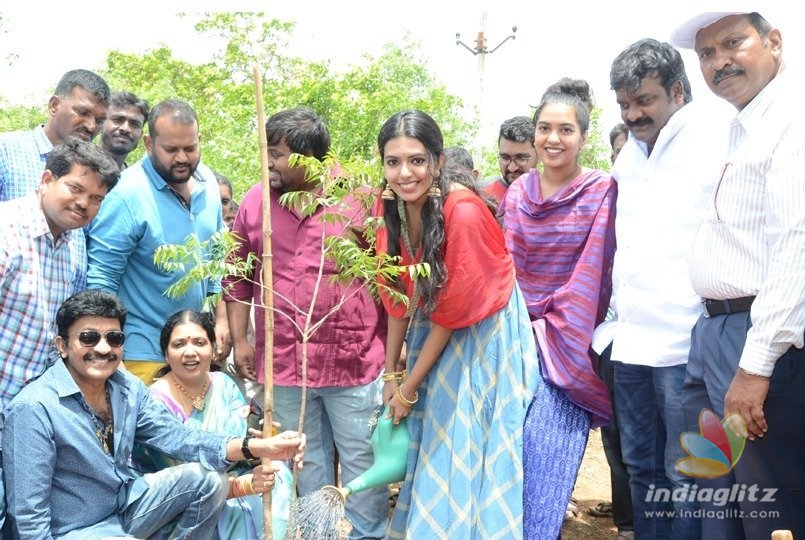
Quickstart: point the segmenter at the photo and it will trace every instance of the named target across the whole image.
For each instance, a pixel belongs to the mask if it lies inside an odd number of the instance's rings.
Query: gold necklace
[[[203,390],[199,396],[192,396],[178,381],[172,373],[171,377],[177,389],[189,399],[190,399],[194,408],[199,411],[203,411],[205,404],[205,397],[209,384],[209,376],[206,378]]]
[[[96,429],[96,435],[100,442],[105,454],[111,454],[113,447],[114,426],[111,402],[108,386],[105,389],[105,399],[107,407],[107,411],[106,415],[93,411],[92,417],[93,423]]]
[[[398,197],[397,202],[397,207],[401,225],[401,236],[406,249],[411,257],[416,257],[410,242],[410,233],[407,221],[407,217],[404,203],[402,199]],[[410,298],[404,317],[406,318],[410,318],[418,307],[421,294],[414,277],[413,282],[413,291],[412,298]]]

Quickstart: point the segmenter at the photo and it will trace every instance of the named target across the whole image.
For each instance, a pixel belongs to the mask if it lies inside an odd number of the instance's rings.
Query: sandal
[[[572,497],[568,502],[567,507],[564,516],[564,522],[569,522],[574,520],[578,517],[579,511],[578,504],[578,500]]]
[[[613,512],[612,503],[607,501],[599,503],[594,507],[588,509],[588,513],[594,517],[609,518],[613,517]]]

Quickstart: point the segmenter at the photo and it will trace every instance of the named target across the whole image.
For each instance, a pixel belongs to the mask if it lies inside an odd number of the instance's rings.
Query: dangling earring
[[[392,191],[388,185],[388,183],[386,180],[386,186],[384,190],[382,191],[381,195],[381,199],[384,200],[389,200],[387,201],[395,200],[396,196],[396,195],[393,190]]]
[[[438,184],[438,180],[440,176],[440,172],[436,171],[433,176],[433,182],[431,186],[428,190],[428,197],[435,199],[441,197],[441,190]]]

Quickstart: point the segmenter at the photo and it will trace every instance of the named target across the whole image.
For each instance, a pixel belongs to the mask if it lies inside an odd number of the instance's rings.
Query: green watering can
[[[386,418],[389,410],[387,405],[378,421],[370,442],[374,457],[374,464],[362,474],[340,489],[334,486],[324,486],[322,490],[337,493],[343,501],[353,493],[401,481],[404,479],[407,467],[407,460],[410,441],[405,417],[398,425],[393,425],[393,418]]]

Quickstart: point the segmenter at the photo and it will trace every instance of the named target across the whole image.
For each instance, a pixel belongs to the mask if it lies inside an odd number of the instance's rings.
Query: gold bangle
[[[409,400],[402,394],[401,387],[398,387],[395,394],[399,402],[405,407],[410,408],[418,401],[418,393],[419,392],[415,391],[413,399]]]
[[[381,381],[386,382],[392,381],[396,381],[403,382],[407,377],[407,370],[401,370],[403,371],[395,372],[383,373],[381,376]]]
[[[243,480],[243,490],[246,495],[252,495],[256,494],[253,485],[253,475],[246,475]]]

